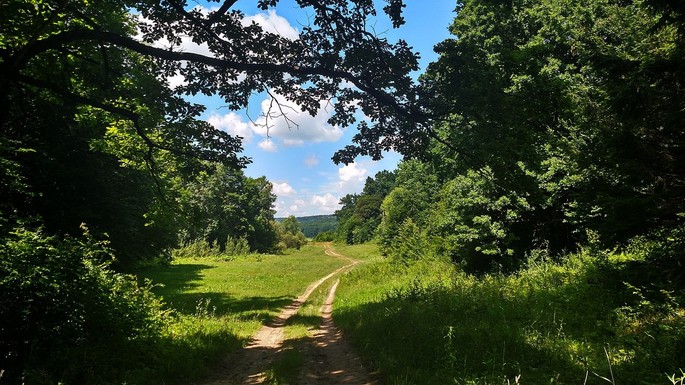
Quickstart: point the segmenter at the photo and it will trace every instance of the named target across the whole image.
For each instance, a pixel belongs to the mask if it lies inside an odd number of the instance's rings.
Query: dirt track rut
[[[378,383],[374,375],[365,370],[360,360],[335,326],[332,319],[332,312],[335,292],[340,280],[336,279],[335,283],[330,288],[325,302],[320,311],[321,324],[299,347],[304,359],[296,384],[303,385],[374,385]],[[354,267],[359,262],[334,251],[327,245],[325,251],[327,255],[346,260],[348,264],[311,284],[300,297],[288,306],[274,319],[257,332],[249,345],[240,351],[227,357],[202,385],[222,385],[263,384],[267,379],[266,373],[283,355],[284,331],[287,320],[298,312],[304,303],[315,290],[325,282]]]

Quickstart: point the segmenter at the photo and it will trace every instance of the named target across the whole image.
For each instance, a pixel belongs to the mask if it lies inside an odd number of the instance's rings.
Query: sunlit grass
[[[148,267],[139,272],[139,277],[149,279],[158,286],[154,291],[163,297],[173,315],[173,322],[169,324],[162,339],[148,348],[154,361],[145,363],[140,369],[132,368],[127,378],[129,384],[158,383],[182,383],[201,376],[223,356],[244,346],[252,335],[270,318],[275,316],[305,290],[308,285],[348,262],[325,255],[323,245],[313,245],[282,255],[249,255],[228,261],[209,258],[185,258],[174,261],[170,267]]]
[[[280,354],[279,358],[265,374],[265,385],[295,385],[298,373],[304,361],[304,358],[301,352],[293,348],[285,348]]]
[[[524,384],[601,384],[614,375],[616,384],[666,383],[666,373],[673,374],[685,367],[685,320],[683,306],[668,292],[632,288],[624,283],[642,279],[640,274],[630,270],[631,262],[627,256],[604,259],[580,253],[560,262],[535,262],[517,274],[509,275],[496,274],[477,277],[455,271],[448,262],[432,260],[406,265],[381,258],[369,258],[370,262],[343,276],[337,297],[334,318],[361,351],[371,365],[381,370],[390,384],[513,384],[517,377]]]
[[[340,243],[336,243],[332,245],[335,252],[349,257],[358,260],[363,261],[367,261],[379,257],[380,253],[378,245],[373,243],[369,243],[357,245],[349,245]]]

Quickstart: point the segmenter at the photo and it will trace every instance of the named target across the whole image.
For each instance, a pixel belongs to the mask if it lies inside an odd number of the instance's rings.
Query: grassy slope
[[[150,348],[150,359],[142,360],[140,368],[131,368],[128,378],[129,383],[182,383],[202,375],[214,363],[224,355],[241,347],[261,326],[268,318],[277,314],[311,283],[346,263],[342,260],[325,256],[322,246],[307,246],[287,255],[270,255],[242,257],[232,261],[220,261],[209,259],[183,259],[175,261],[170,267],[159,267],[147,268],[139,272],[140,277],[149,278],[155,283],[165,285],[156,289],[156,293],[162,295],[175,315],[174,322],[170,325],[164,338]]]
[[[405,266],[376,257],[344,277],[338,290],[334,318],[372,364],[381,369],[390,384],[481,384],[514,383],[518,374],[522,384],[601,384],[614,377],[614,384],[643,384],[668,383],[665,373],[678,373],[685,368],[685,312],[670,294],[656,290],[630,288],[623,282],[649,286],[649,279],[633,271],[636,262],[621,256],[602,262],[585,254],[571,256],[564,264],[538,263],[514,276],[495,275],[478,278],[456,272],[449,263],[430,261]],[[355,257],[355,248],[347,248],[346,254]],[[369,246],[364,244],[361,254],[369,254]]]

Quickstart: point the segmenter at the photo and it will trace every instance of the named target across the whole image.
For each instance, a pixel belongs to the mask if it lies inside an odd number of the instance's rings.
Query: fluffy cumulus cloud
[[[291,185],[286,182],[274,182],[272,183],[273,187],[273,191],[278,197],[287,196],[292,196],[296,193],[294,189]]]
[[[290,204],[287,209],[292,213],[287,215],[294,215],[298,216],[307,215],[305,209],[306,211],[306,203],[304,200],[300,199],[294,199]]]
[[[259,142],[258,145],[259,148],[266,152],[270,152],[272,153],[277,151],[277,147],[275,143],[271,140],[267,138]]]
[[[352,183],[365,181],[365,180],[368,175],[368,170],[360,166],[356,163],[351,163],[343,166],[338,169],[339,182],[345,183],[352,182]]]
[[[250,143],[254,133],[249,124],[244,121],[241,116],[233,112],[224,115],[212,114],[207,118],[207,122],[211,124],[216,128],[224,131],[232,135],[242,137],[245,144]]]
[[[289,102],[280,96],[276,96],[281,105],[280,109],[269,97],[261,103],[261,116],[253,122],[247,122],[247,119],[233,112],[223,115],[213,114],[206,120],[216,127],[234,135],[238,135],[244,138],[244,143],[249,144],[255,136],[263,138],[256,144],[260,149],[267,152],[276,152],[279,146],[301,146],[307,143],[334,142],[340,139],[343,134],[343,129],[328,124],[327,120],[330,115],[323,106],[317,115],[313,117],[300,109],[297,105]],[[315,167],[320,161],[315,155],[311,155],[303,161],[309,167]]]
[[[308,192],[302,192],[289,195],[282,195],[277,193],[278,196],[275,207],[278,217],[286,217],[291,215],[298,216],[325,215],[334,213],[339,207],[340,197],[331,193],[324,193],[319,195]],[[274,185],[274,193],[277,189],[275,183]]]
[[[264,137],[268,136],[280,139],[285,146],[300,146],[306,143],[335,142],[343,135],[343,129],[337,126],[331,126],[327,122],[331,112],[325,110],[325,102],[321,102],[321,107],[314,117],[280,95],[274,95],[274,99],[268,98],[261,102],[261,115],[256,121],[255,132]]]
[[[352,194],[361,192],[363,188],[367,178],[370,174],[370,169],[376,169],[374,162],[362,162],[360,163],[351,163],[351,164],[339,167],[337,171],[337,177],[333,177],[329,182],[322,187],[323,191],[329,192],[338,198],[348,194]],[[338,208],[336,203],[336,209]]]
[[[322,195],[316,195],[312,196],[311,201],[312,205],[318,212],[322,213],[329,214],[340,208],[339,202],[340,198],[330,193],[326,193]]]

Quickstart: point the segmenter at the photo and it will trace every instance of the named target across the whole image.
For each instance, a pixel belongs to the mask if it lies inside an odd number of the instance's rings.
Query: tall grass
[[[523,384],[598,384],[610,382],[617,384],[644,384],[667,383],[667,374],[680,374],[685,365],[685,311],[682,305],[683,293],[672,290],[657,289],[645,282],[639,262],[627,255],[596,257],[584,252],[568,256],[563,262],[531,261],[526,269],[511,275],[496,274],[477,277],[459,272],[447,261],[425,260],[405,265],[381,258],[371,259],[369,263],[345,275],[338,290],[334,318],[373,366],[379,368],[391,384],[506,384],[519,382]]]

